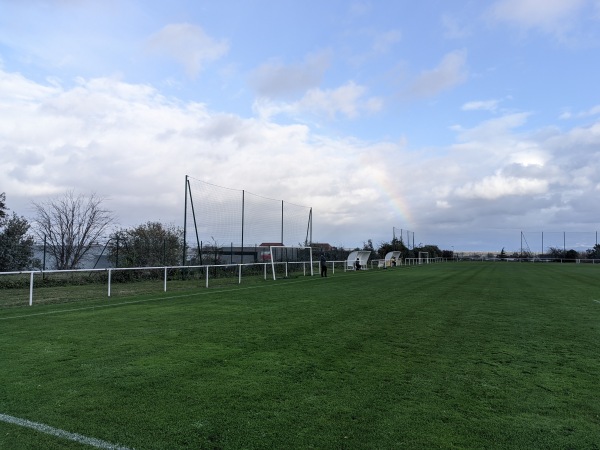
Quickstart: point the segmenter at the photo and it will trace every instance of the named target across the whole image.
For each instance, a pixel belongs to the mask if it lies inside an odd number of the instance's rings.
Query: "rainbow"
[[[373,179],[384,200],[388,202],[395,214],[399,217],[393,219],[398,221],[400,225],[404,225],[403,228],[410,228],[414,226],[415,222],[412,214],[407,202],[399,191],[399,186],[393,182],[391,178],[385,174],[379,172],[379,175]]]

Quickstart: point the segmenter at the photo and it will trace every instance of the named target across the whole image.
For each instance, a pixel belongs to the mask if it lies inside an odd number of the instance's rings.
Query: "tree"
[[[565,257],[565,251],[562,249],[555,247],[549,247],[548,251],[548,255],[552,257],[553,258],[560,259]]]
[[[2,193],[0,193],[0,220],[6,217],[6,210],[9,208],[6,208],[5,201],[6,197],[4,192]]]
[[[586,257],[591,259],[595,259],[600,258],[600,244],[597,244],[591,249],[586,250]]]
[[[442,256],[442,252],[437,245],[427,245],[419,244],[419,246],[418,246],[413,249],[413,254],[414,252],[415,256],[420,252],[427,252],[429,255],[429,257],[440,257]]]
[[[579,252],[573,249],[571,249],[565,252],[565,258],[571,260],[575,260],[580,258]]]
[[[34,239],[28,233],[30,226],[27,220],[13,212],[12,217],[7,218],[5,202],[5,192],[0,195],[0,271],[18,271],[26,269],[36,265],[36,261],[33,257],[34,253],[33,251]]]
[[[408,250],[402,241],[395,238],[393,238],[391,243],[385,242],[380,243],[377,252],[379,257],[383,259],[388,252],[393,251],[400,251],[404,255],[408,254]]]
[[[41,240],[45,240],[49,253],[53,256],[57,270],[75,269],[93,245],[113,222],[114,218],[111,212],[102,208],[103,199],[93,194],[86,196],[69,191],[61,197],[54,198],[44,203],[33,203],[36,212],[35,233]]]
[[[176,226],[164,227],[160,222],[149,222],[132,229],[120,230],[111,237],[113,244],[110,251],[109,258],[116,265],[123,267],[148,267],[177,265],[180,261],[183,248],[183,231]]]

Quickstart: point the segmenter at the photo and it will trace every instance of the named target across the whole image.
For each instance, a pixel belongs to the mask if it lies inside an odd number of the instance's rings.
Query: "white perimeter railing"
[[[313,261],[313,268],[309,260],[304,262],[275,262],[235,264],[209,265],[179,266],[166,266],[144,267],[88,269],[19,271],[9,272],[0,272],[0,276],[21,275],[29,275],[29,306],[33,305],[35,286],[34,277],[43,277],[47,274],[92,273],[107,273],[107,297],[111,297],[112,282],[113,274],[120,272],[133,271],[163,271],[162,281],[163,283],[163,292],[167,291],[168,274],[170,270],[204,270],[204,276],[205,288],[209,287],[210,274],[211,270],[226,269],[235,269],[237,272],[236,276],[238,285],[242,283],[244,267],[258,267],[262,266],[262,279],[267,280],[267,274],[270,267],[275,268],[285,274],[284,277],[288,277],[291,267],[293,271],[298,272],[302,271],[303,276],[312,276],[316,271],[318,274],[318,261]],[[336,264],[340,264],[345,266],[345,261],[326,261],[334,274]],[[257,277],[257,271],[254,271],[246,277]],[[220,277],[216,275],[212,279],[223,278],[223,272]],[[38,289],[43,289],[43,287],[38,287]],[[302,265],[301,269],[297,266]]]

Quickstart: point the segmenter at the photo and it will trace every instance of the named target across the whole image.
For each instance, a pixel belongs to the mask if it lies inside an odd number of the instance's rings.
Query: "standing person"
[[[391,263],[392,267],[396,267],[396,260],[395,256],[392,256],[391,259]]]
[[[321,277],[327,277],[327,266],[326,259],[324,254],[322,254],[320,258]]]
[[[355,270],[359,271],[361,268],[360,260],[359,257],[357,257],[355,263]]]

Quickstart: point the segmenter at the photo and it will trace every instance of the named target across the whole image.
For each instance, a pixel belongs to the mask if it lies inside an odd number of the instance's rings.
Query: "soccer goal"
[[[307,275],[314,276],[312,248],[300,246],[270,246],[270,255],[273,278],[274,281],[278,278],[289,278],[293,276]]]
[[[429,259],[429,253],[427,252],[419,252],[418,255],[418,264],[427,264],[430,262]]]

